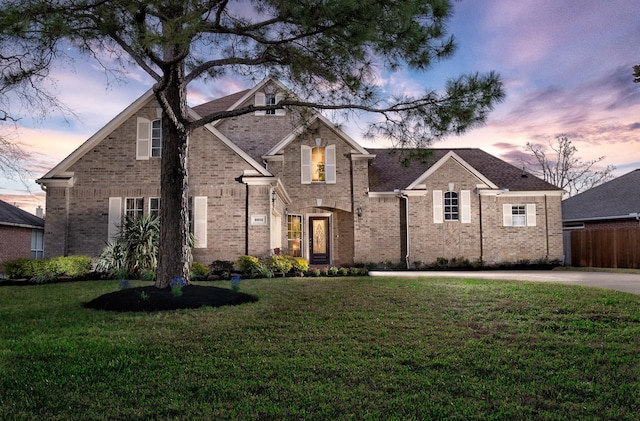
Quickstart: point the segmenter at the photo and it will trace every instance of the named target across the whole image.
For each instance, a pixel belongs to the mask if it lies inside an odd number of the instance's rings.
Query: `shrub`
[[[143,271],[140,277],[141,280],[147,282],[154,282],[156,278],[156,274],[154,271],[150,270],[147,270]]]
[[[253,269],[250,276],[254,277],[273,278],[274,274],[272,269],[266,264],[259,262]]]
[[[288,257],[280,255],[273,255],[270,259],[268,266],[274,272],[280,272],[284,274],[288,274],[287,273],[292,270],[293,265],[292,261]]]
[[[307,260],[303,258],[299,257],[289,257],[292,262],[292,267],[294,271],[303,273],[308,271],[309,269],[309,264]]]
[[[48,269],[43,270],[39,271],[31,277],[31,281],[40,284],[53,282],[57,280],[59,275],[55,273],[55,272]]]
[[[199,278],[206,278],[210,273],[210,272],[209,268],[205,265],[199,262],[195,261],[194,260],[191,264],[190,269],[190,275],[192,279]]]
[[[259,259],[257,257],[245,255],[238,258],[234,264],[234,269],[242,273],[249,274],[253,273],[256,269],[260,263]]]
[[[33,269],[31,265],[31,259],[21,258],[19,259],[11,260],[4,262],[4,267],[5,273],[8,277],[13,279],[25,277],[31,277],[33,274]]]
[[[349,273],[349,269],[344,267],[341,267],[339,270],[340,277],[341,276],[347,276]]]
[[[52,259],[52,262],[55,261],[55,268],[57,273],[74,278],[84,277],[92,271],[92,263],[90,258],[86,256],[77,255],[71,256],[60,257]]]

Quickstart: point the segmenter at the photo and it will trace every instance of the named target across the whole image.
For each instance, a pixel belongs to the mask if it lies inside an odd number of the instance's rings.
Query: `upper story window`
[[[444,219],[450,221],[457,221],[459,214],[459,208],[458,193],[453,191],[448,191],[444,193]]]
[[[312,150],[312,182],[324,182],[326,177],[325,172],[325,147],[313,147]]]
[[[276,105],[276,95],[274,94],[266,94],[265,97],[265,105],[268,106],[272,105]],[[271,110],[266,110],[266,115],[275,115],[277,110],[273,109],[269,109]]]
[[[336,145],[319,146],[313,147],[301,145],[301,183],[305,184],[317,183],[336,184]]]
[[[136,148],[136,160],[148,160],[152,157],[161,157],[162,147],[162,123],[161,119],[152,120],[142,117],[137,117]]]
[[[274,93],[256,92],[254,99],[254,105],[257,107],[262,107],[266,106],[275,105],[279,103],[283,98],[282,94]],[[254,115],[260,116],[269,115],[282,116],[286,114],[284,107],[280,109],[263,110],[256,110]]]
[[[161,157],[162,145],[162,127],[161,120],[159,119],[152,122],[151,139],[151,157]]]

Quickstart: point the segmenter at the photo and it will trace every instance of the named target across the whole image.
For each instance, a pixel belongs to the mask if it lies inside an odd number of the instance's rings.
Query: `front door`
[[[330,248],[329,221],[329,217],[309,217],[309,234],[310,264],[330,264],[330,256],[329,252]]]

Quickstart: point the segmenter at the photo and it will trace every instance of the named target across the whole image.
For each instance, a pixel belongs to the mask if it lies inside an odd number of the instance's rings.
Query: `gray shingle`
[[[632,213],[640,212],[640,168],[567,199],[562,202],[562,206],[563,220],[583,220],[620,217],[627,216]]]
[[[457,148],[455,149],[431,149],[431,156],[423,160],[413,161],[407,166],[403,166],[401,159],[403,155],[401,151],[390,149],[369,149],[369,152],[376,155],[370,167],[370,191],[382,192],[397,189],[405,189],[419,177],[448,153],[452,151],[483,175],[500,188],[512,191],[532,191],[559,190],[559,188],[540,179],[533,175],[526,173],[514,166],[477,148]]]
[[[44,221],[43,219],[29,213],[10,204],[0,200],[0,225],[25,226],[29,227],[42,228],[44,227]]]

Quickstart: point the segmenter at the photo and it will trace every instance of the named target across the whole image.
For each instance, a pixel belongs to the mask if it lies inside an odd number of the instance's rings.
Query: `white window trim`
[[[525,215],[526,221],[524,226],[529,227],[535,227],[537,223],[536,216],[536,203],[530,203],[528,204],[503,204],[503,226],[508,227],[520,227],[513,225],[513,206],[525,206]]]
[[[150,150],[149,155],[152,158],[161,158],[162,154],[162,123],[161,119],[157,119],[150,122],[151,126],[150,127],[151,133],[149,145]],[[157,139],[153,137],[153,132],[154,128],[153,126],[155,122],[159,122],[160,126],[159,128],[160,132],[159,141],[159,146],[154,148],[153,141]],[[158,155],[154,155],[154,151],[158,151]]]

